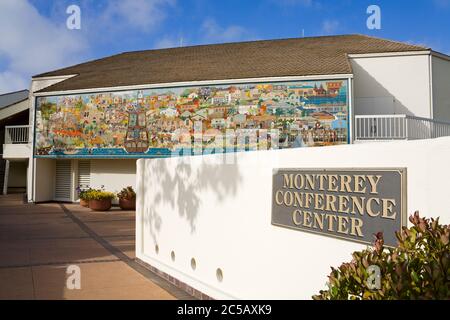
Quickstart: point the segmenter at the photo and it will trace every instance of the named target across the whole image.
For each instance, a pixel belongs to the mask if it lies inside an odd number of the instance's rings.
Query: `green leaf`
[[[418,283],[419,282],[419,278],[416,272],[413,270],[413,272],[412,270],[410,274],[411,276],[411,277],[415,283]]]

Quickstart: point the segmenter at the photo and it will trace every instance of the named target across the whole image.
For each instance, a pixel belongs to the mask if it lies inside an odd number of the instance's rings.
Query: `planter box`
[[[89,207],[91,210],[98,211],[107,211],[111,208],[112,204],[111,198],[106,200],[89,200]]]
[[[136,199],[130,199],[132,200],[124,199],[119,199],[119,207],[123,210],[135,210],[136,208]]]
[[[89,207],[89,201],[87,200],[80,199],[80,200],[79,204],[84,207]]]

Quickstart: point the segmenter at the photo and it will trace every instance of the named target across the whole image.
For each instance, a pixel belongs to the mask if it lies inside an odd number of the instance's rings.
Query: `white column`
[[[4,176],[3,191],[3,195],[6,195],[7,193],[8,188],[9,170],[10,164],[9,160],[6,160],[5,167]]]

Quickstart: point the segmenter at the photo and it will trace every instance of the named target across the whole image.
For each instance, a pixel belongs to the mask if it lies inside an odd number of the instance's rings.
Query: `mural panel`
[[[191,147],[192,153],[219,152],[227,151],[322,146],[348,143],[348,85],[346,79],[325,81],[309,81],[278,83],[265,83],[172,88],[109,92],[74,95],[41,97],[37,98],[36,108],[35,157],[88,157],[92,158],[111,157],[123,158],[132,157],[167,157],[183,154]],[[256,139],[239,139],[243,135],[253,135]]]

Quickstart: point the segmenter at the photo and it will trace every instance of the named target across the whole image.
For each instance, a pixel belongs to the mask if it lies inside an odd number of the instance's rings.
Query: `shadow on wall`
[[[355,98],[355,115],[396,114],[416,115],[409,109],[387,89],[362,67],[357,63],[353,61],[352,66],[355,75],[354,92],[358,92],[360,86],[365,86],[370,88],[370,92],[375,96],[363,96]]]
[[[191,233],[195,233],[196,229],[196,221],[200,206],[203,201],[214,201],[219,205],[225,198],[236,195],[238,187],[242,180],[242,177],[237,164],[211,164],[204,161],[204,156],[195,156],[193,157],[182,157],[169,159],[151,160],[145,160],[145,168],[144,183],[146,183],[144,198],[152,205],[145,208],[144,223],[149,229],[155,243],[157,243],[157,235],[161,227],[162,221],[161,217],[164,213],[160,208],[168,205],[187,221],[191,229]],[[213,191],[215,198],[211,197],[206,198],[202,194]],[[191,161],[199,164],[197,165],[192,165]],[[227,174],[223,174],[225,167]],[[156,186],[151,185],[156,181]]]
[[[102,175],[115,174],[136,174],[136,159],[90,159],[91,163],[91,170],[95,172],[101,172]]]
[[[373,96],[362,96],[355,99],[355,115],[381,115],[385,114],[406,115],[424,117],[423,114],[417,114],[404,105],[400,100],[380,83],[362,67],[355,61],[352,65],[355,74],[360,75],[355,82],[355,92],[358,92],[359,86],[364,86],[370,88],[370,92],[373,93]],[[437,136],[435,132],[438,128],[434,129],[430,123],[425,121],[415,121],[410,123],[407,134],[408,138],[415,139],[422,139]],[[429,106],[423,105],[420,110],[424,112],[429,111]],[[411,92],[412,95],[417,93]],[[430,118],[429,116],[425,118]]]

